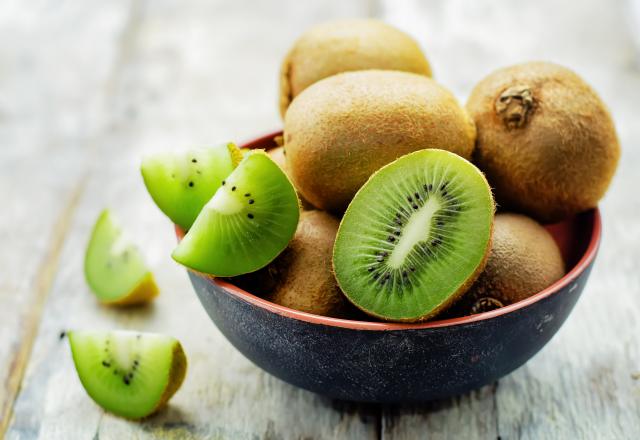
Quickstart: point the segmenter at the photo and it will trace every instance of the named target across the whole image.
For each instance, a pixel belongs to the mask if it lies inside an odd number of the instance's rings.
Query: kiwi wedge
[[[141,252],[123,232],[122,228],[109,210],[104,210],[100,215],[95,225],[91,235],[85,256],[84,266],[85,278],[92,291],[100,301],[107,304],[126,305],[144,303],[154,298],[159,292],[153,276],[145,264]]]
[[[158,334],[123,331],[73,331],[68,334],[75,367],[81,383],[91,398],[104,409],[119,416],[132,419],[140,419],[153,413],[169,400],[182,384],[186,373],[187,363],[186,357],[180,343],[172,337]]]
[[[299,201],[294,188],[286,175],[274,161],[262,150],[256,150],[247,153],[236,169],[223,181],[222,185],[202,210],[189,231],[171,255],[176,261],[192,269],[216,276],[230,277],[255,271],[265,266],[282,252],[293,237],[298,223],[300,211]]]
[[[147,189],[157,206],[176,224],[186,230],[190,228],[203,206],[208,202],[219,187],[221,183],[233,170],[242,157],[241,151],[231,143],[204,149],[198,149],[176,152],[166,152],[150,155],[144,158],[141,165],[141,172]]]
[[[494,203],[490,188],[482,173],[471,163],[457,155],[443,150],[432,149],[418,151],[404,156],[378,170],[358,192],[347,209],[341,222],[334,247],[333,264],[337,281],[347,298],[366,313],[385,320],[411,322],[425,320],[445,309],[469,288],[484,267],[490,250],[494,209]]]
[[[342,19],[319,24],[310,28],[295,42],[282,63],[280,79],[280,111],[283,116],[291,101],[307,87],[322,79],[342,72],[374,69],[404,71],[431,77],[431,68],[424,54],[415,40],[404,32],[379,20],[371,19]]]

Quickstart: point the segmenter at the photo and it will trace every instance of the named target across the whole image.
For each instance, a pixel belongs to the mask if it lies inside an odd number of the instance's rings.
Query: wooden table
[[[293,0],[240,2],[156,0],[144,1],[51,0],[31,1],[10,0],[0,3],[0,243],[0,433],[10,439],[267,438],[271,439],[326,438],[452,439],[640,438],[640,149],[640,75],[625,2],[604,0],[516,2],[510,1],[340,1],[306,2]],[[281,126],[277,110],[277,73],[282,56],[295,37],[312,23],[341,16],[378,16],[409,31],[420,40],[433,64],[436,77],[464,100],[475,82],[496,67],[531,59],[549,59],[572,67],[592,83],[613,111],[624,150],[617,176],[603,204],[604,240],[590,281],[571,318],[547,347],[523,367],[494,384],[457,398],[418,406],[387,407],[336,402],[293,387],[266,374],[243,357],[219,333],[198,303],[183,269],[168,257],[175,243],[172,228],[145,192],[138,169],[142,153],[246,138]],[[139,424],[105,414],[87,396],[78,381],[62,331],[71,328],[125,328],[168,333],[182,340],[191,363],[186,381],[166,410]],[[101,208],[111,206],[145,251],[163,292],[152,306],[120,311],[98,305],[85,284],[81,267],[88,234]]]

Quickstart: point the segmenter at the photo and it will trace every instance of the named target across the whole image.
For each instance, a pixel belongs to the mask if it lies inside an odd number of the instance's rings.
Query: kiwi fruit
[[[109,210],[105,209],[100,215],[94,226],[86,251],[84,265],[84,270],[86,281],[98,300],[106,304],[125,305],[139,304],[152,300],[159,292],[153,276],[145,264],[141,252],[125,234],[119,223]]]
[[[166,152],[150,155],[142,159],[141,172],[147,189],[157,206],[176,224],[186,230],[190,228],[203,206],[208,202],[219,187],[221,183],[233,170],[242,157],[241,152],[233,143],[229,143],[210,148],[196,149],[177,152]]]
[[[364,312],[384,320],[411,322],[425,320],[444,310],[469,288],[483,269],[490,249],[494,209],[494,203],[490,188],[482,173],[470,162],[453,153],[436,148],[410,153],[383,167],[372,176],[358,192],[347,209],[341,222],[334,247],[333,264],[339,286],[350,301]]]
[[[543,222],[554,222],[596,206],[605,193],[616,169],[620,154],[620,148],[612,118],[605,106],[593,89],[581,78],[569,69],[548,62],[530,62],[497,70],[475,85],[466,106],[475,121],[478,133],[475,161],[484,172],[494,189],[498,203],[505,208],[527,214]]]
[[[186,374],[187,362],[185,354],[180,343],[172,337],[158,334],[123,331],[73,331],[68,334],[75,367],[81,383],[91,398],[104,409],[119,416],[131,419],[138,419],[148,416],[163,406],[180,387]]]
[[[495,216],[492,248],[485,269],[455,308],[459,315],[473,314],[490,310],[517,302],[543,290],[561,278],[566,272],[560,249],[549,232],[533,219],[523,215],[512,213],[500,213]]]
[[[255,271],[265,266],[282,252],[294,235],[298,223],[300,208],[296,192],[287,176],[263,150],[254,150],[247,153],[234,171],[222,182],[220,187],[198,216],[192,226],[172,254],[176,261],[192,269],[216,276],[229,277]]]
[[[269,265],[257,272],[232,279],[230,281],[277,304],[305,312],[324,316],[343,317],[350,305],[338,287],[332,268],[332,252],[339,223],[337,219],[323,211],[302,211],[296,233],[286,249]]]
[[[313,84],[295,99],[286,115],[284,133],[287,166],[295,186],[305,199],[318,208],[337,213],[342,213],[356,192],[374,171],[397,158],[410,152],[427,148],[446,149],[466,158],[470,158],[474,147],[475,129],[473,122],[451,93],[427,77],[405,72],[370,70],[338,74]]]
[[[342,72],[373,69],[406,71],[431,77],[431,69],[429,63],[415,40],[405,33],[381,21],[372,19],[352,19],[327,22],[315,26],[306,31],[294,44],[286,56],[281,66],[280,83],[280,113],[284,115],[291,101],[307,87],[322,79]]]

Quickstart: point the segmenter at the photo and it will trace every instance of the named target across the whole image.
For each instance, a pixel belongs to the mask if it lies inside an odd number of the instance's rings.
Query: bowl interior
[[[318,324],[358,329],[377,330],[415,329],[422,328],[441,327],[462,324],[492,318],[524,307],[552,294],[571,282],[589,265],[595,256],[600,239],[601,227],[599,211],[594,209],[558,223],[545,226],[559,246],[567,269],[567,274],[555,283],[542,291],[519,302],[496,310],[463,317],[443,320],[435,320],[420,324],[389,323],[369,321],[359,321],[319,316],[277,305],[243,290],[233,284],[231,280],[216,279],[205,274],[200,274],[241,299],[254,305],[284,316]],[[266,150],[279,146],[274,139],[283,132],[275,132],[242,144],[241,148],[262,148]],[[176,233],[179,240],[184,236],[184,232],[176,225]]]

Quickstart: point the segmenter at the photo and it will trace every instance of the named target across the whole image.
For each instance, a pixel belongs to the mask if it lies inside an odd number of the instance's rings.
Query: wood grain
[[[8,439],[130,438],[375,438],[380,414],[376,408],[336,403],[282,383],[253,366],[220,335],[199,305],[184,271],[168,257],[175,243],[170,224],[155,207],[144,189],[138,168],[142,153],[245,138],[279,125],[276,81],[279,61],[291,40],[312,22],[336,15],[364,15],[368,4],[361,2],[346,4],[339,2],[303,8],[291,0],[274,9],[270,2],[255,2],[253,14],[247,15],[245,8],[224,2],[122,2],[119,28],[113,37],[113,62],[104,84],[92,92],[100,102],[99,121],[90,134],[94,151],[85,167],[89,175],[71,219],[21,391],[15,403]],[[166,410],[141,423],[132,423],[105,413],[87,397],[75,374],[66,340],[58,338],[61,331],[72,328],[128,328],[169,333],[182,340],[190,362],[187,380]],[[163,292],[152,306],[125,310],[100,307],[88,290],[81,271],[87,237],[100,210],[109,205],[145,251]],[[88,5],[68,20],[90,20]],[[76,38],[93,38],[91,32]],[[296,21],[296,26],[281,26]]]
[[[0,305],[0,438],[6,428],[12,405],[20,384],[32,346],[45,300],[58,266],[60,253],[83,186],[87,161],[91,150],[87,131],[97,123],[99,93],[93,94],[108,77],[110,55],[117,36],[118,17],[110,7],[99,18],[87,16],[79,23],[74,23],[82,13],[82,6],[67,3],[53,10],[42,4],[31,5],[15,2],[3,2],[0,6],[0,185],[3,214],[0,218],[0,234],[4,249],[0,256]],[[79,32],[85,32],[92,42],[90,46],[59,29],[72,27]],[[87,62],[95,50],[103,55],[93,63]]]
[[[635,376],[640,368],[640,231],[637,219],[640,203],[634,194],[640,186],[640,150],[640,133],[634,108],[640,97],[640,73],[634,66],[630,29],[625,27],[626,3],[619,2],[604,3],[600,1],[570,2],[543,1],[517,4],[494,0],[480,3],[441,0],[427,3],[418,1],[384,2],[380,12],[390,21],[408,30],[423,44],[435,69],[435,76],[464,100],[475,82],[494,69],[521,61],[545,59],[571,67],[592,84],[612,110],[623,148],[623,157],[615,180],[602,206],[604,230],[602,246],[589,282],[582,297],[568,321],[549,344],[527,364],[494,385],[462,397],[417,408],[398,408],[383,412],[384,437],[392,439],[416,438],[591,439],[640,437],[640,382]]]
[[[0,216],[0,235],[6,250],[0,253],[0,437],[5,426],[7,439],[187,439],[220,438],[310,439],[321,438],[453,439],[640,438],[640,229],[638,225],[640,176],[640,130],[635,103],[640,102],[640,75],[633,61],[634,51],[625,23],[625,3],[596,0],[523,4],[496,0],[484,2],[403,0],[302,2],[290,0],[243,2],[169,0],[54,2],[0,2],[0,195],[6,215]],[[526,365],[497,383],[463,396],[425,405],[382,407],[332,401],[288,385],[261,371],[236,351],[215,328],[201,308],[183,270],[168,257],[175,243],[170,225],[147,196],[138,173],[139,157],[147,152],[242,139],[279,127],[276,84],[279,61],[294,38],[312,23],[340,16],[361,16],[373,13],[413,33],[426,50],[438,79],[464,100],[474,83],[493,68],[530,59],[549,59],[574,68],[592,83],[613,110],[624,151],[620,170],[603,205],[604,239],[591,279],[573,314],[551,343]],[[164,411],[136,424],[102,412],[87,396],[76,377],[67,342],[58,335],[70,328],[125,328],[169,333],[182,341],[190,362],[186,383]],[[82,264],[87,237],[100,210],[109,205],[147,255],[162,292],[150,307],[115,309],[98,305],[84,283]]]

